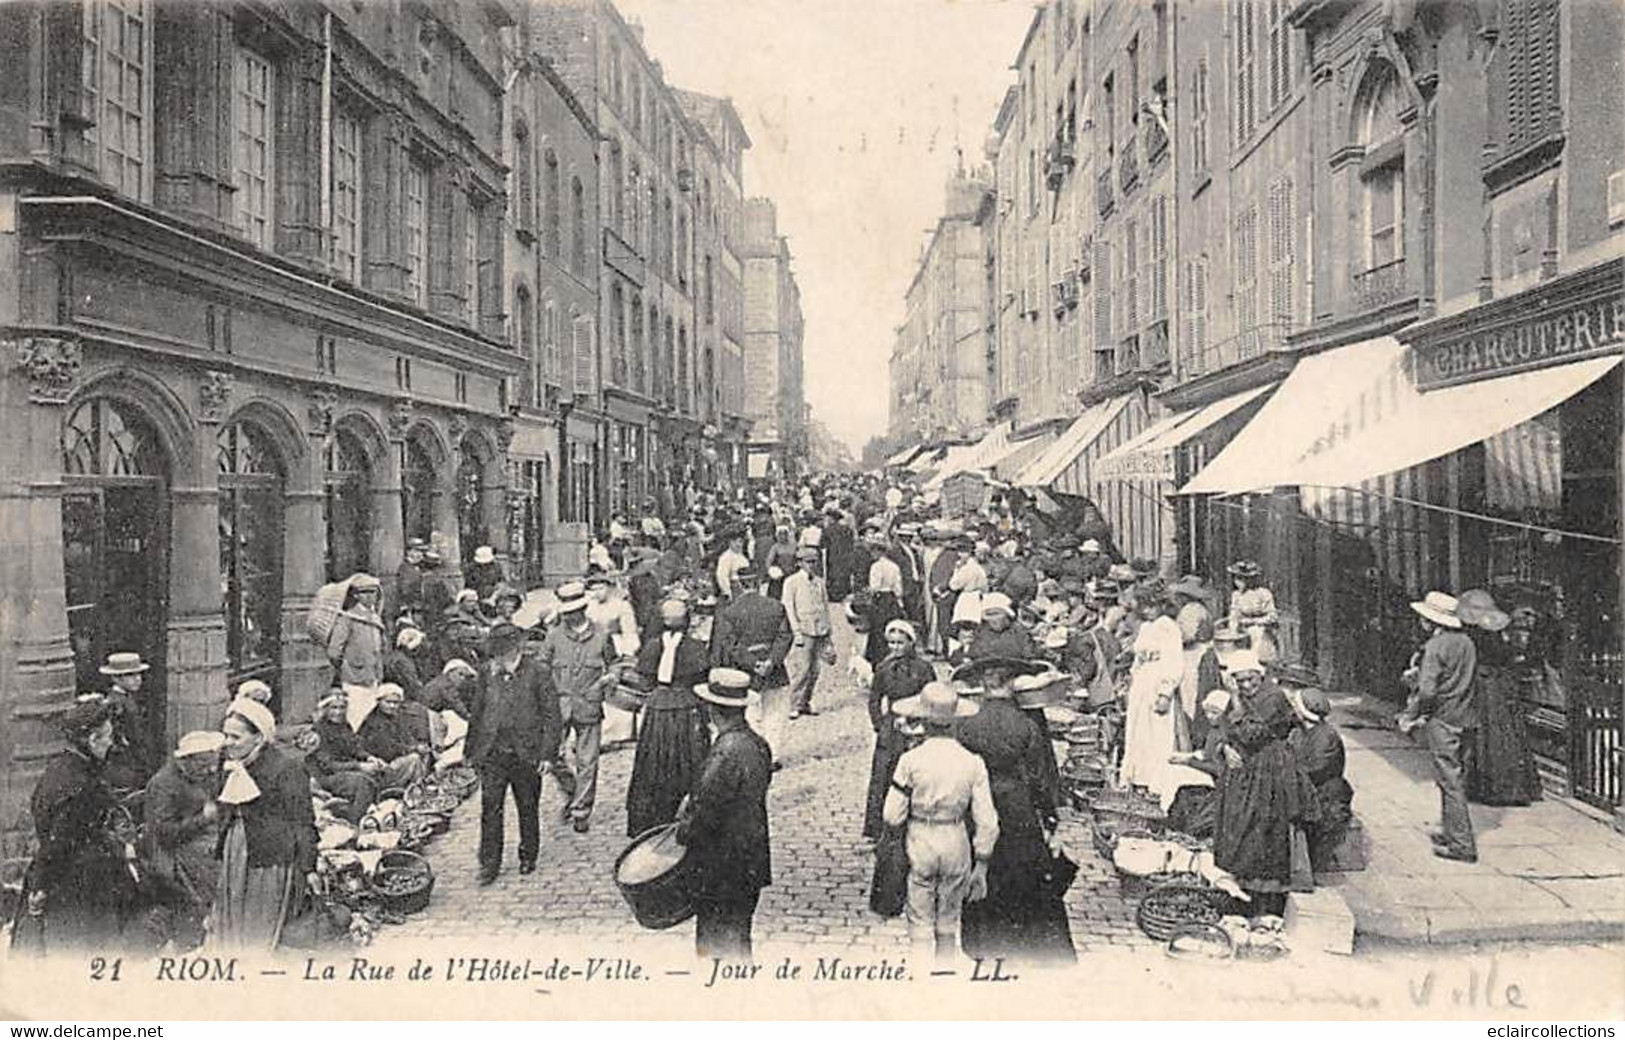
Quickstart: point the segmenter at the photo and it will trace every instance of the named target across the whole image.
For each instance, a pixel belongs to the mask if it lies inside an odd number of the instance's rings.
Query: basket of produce
[[[1166,871],[1148,875],[1138,875],[1119,872],[1120,891],[1124,898],[1131,900],[1138,900],[1143,898],[1154,888],[1172,884],[1183,884],[1206,888],[1206,882],[1197,874],[1185,871]]]
[[[438,782],[442,791],[449,793],[461,800],[470,796],[479,786],[480,782],[477,772],[471,767],[464,765],[454,765],[438,773]]]
[[[427,907],[434,887],[434,874],[427,859],[415,852],[397,849],[386,853],[381,857],[373,881],[373,888],[385,908],[396,913],[405,914],[416,913]]]
[[[401,821],[399,848],[414,849],[420,848],[444,830],[448,823],[444,817],[433,817],[408,815]]]
[[[448,792],[440,791],[422,796],[412,808],[411,813],[418,816],[432,816],[449,818],[462,802],[457,796]]]
[[[432,775],[418,781],[407,787],[401,799],[408,810],[416,812],[433,811],[450,811],[445,809],[425,810],[424,805],[432,800],[441,803],[448,797],[452,799],[452,809],[461,799],[447,791],[438,775]]]
[[[428,835],[432,837],[444,833],[449,829],[450,823],[449,815],[422,813],[413,811],[405,815],[402,820],[402,832],[427,830]]]
[[[1185,881],[1170,881],[1152,887],[1140,901],[1136,913],[1137,924],[1147,936],[1160,942],[1169,942],[1183,928],[1197,924],[1218,925],[1221,919],[1219,906],[1224,897],[1222,892],[1210,887]]]
[[[1089,812],[1096,823],[1115,821],[1128,825],[1145,827],[1152,830],[1160,830],[1166,817],[1157,797],[1130,788],[1126,789],[1107,789],[1099,791],[1091,798]]]
[[[1192,922],[1178,926],[1167,942],[1166,952],[1170,956],[1178,959],[1201,960],[1228,960],[1235,952],[1233,941],[1228,933],[1219,925],[1203,922]]]

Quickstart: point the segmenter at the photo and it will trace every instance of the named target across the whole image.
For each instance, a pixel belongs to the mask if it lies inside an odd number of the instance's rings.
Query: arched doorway
[[[270,435],[257,424],[242,420],[223,425],[217,438],[220,576],[227,628],[228,682],[232,688],[247,678],[263,679],[276,691],[281,649],[280,629],[283,593],[284,501],[285,468]]]
[[[485,494],[487,461],[476,442],[466,438],[459,446],[458,463],[455,480],[458,533],[463,565],[467,567],[472,561],[474,553],[478,547],[491,544],[489,519],[487,514]]]
[[[152,666],[145,688],[152,701],[145,717],[157,728],[166,717],[163,703],[169,543],[168,460],[154,427],[134,407],[111,397],[93,397],[72,408],[62,430],[63,497],[62,504],[64,566],[69,635],[75,658],[77,688],[82,691],[104,689],[106,681],[97,670],[109,652],[136,651]]]
[[[421,539],[427,544],[435,531],[435,499],[438,492],[438,478],[434,457],[420,436],[412,436],[403,445],[402,472],[402,507],[403,537],[408,540]]]
[[[327,440],[325,467],[326,573],[328,582],[338,581],[352,574],[370,570],[371,562],[373,481],[371,460],[363,441],[350,430],[338,427]]]

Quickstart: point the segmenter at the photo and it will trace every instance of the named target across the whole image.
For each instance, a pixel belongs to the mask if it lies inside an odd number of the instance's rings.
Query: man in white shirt
[[[793,638],[789,662],[792,677],[790,718],[817,714],[810,706],[821,664],[833,663],[833,652],[830,647],[830,624],[828,598],[824,579],[819,572],[820,554],[816,548],[804,547],[797,552],[798,571],[785,580],[782,601],[789,619]]]
[[[744,553],[744,535],[742,529],[735,528],[729,531],[727,538],[727,546],[719,556],[715,572],[715,576],[719,597],[726,602],[731,602],[736,596],[738,591],[735,586],[735,579],[739,572],[748,568],[750,561]]]

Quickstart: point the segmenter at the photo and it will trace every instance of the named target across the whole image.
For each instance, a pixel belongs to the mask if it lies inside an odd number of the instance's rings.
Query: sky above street
[[[886,430],[887,360],[922,247],[942,210],[945,184],[961,149],[966,166],[980,165],[995,111],[1013,77],[1010,65],[1032,17],[1033,6],[1014,0],[616,0],[625,17],[644,25],[646,47],[675,86],[733,98],[754,144],[746,156],[746,192],[775,199],[802,292],[806,329],[806,395],[815,416],[857,452],[868,437]]]

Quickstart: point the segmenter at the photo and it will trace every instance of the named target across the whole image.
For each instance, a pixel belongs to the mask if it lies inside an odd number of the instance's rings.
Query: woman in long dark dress
[[[1528,805],[1540,796],[1540,784],[1528,743],[1515,652],[1505,633],[1512,621],[1487,591],[1475,589],[1463,593],[1458,600],[1458,614],[1477,651],[1474,678],[1478,725],[1473,737],[1467,780],[1468,798],[1481,804],[1500,806]]]
[[[869,694],[868,711],[876,738],[867,793],[863,832],[864,838],[879,839],[883,829],[882,813],[887,789],[897,762],[907,748],[907,741],[894,724],[891,708],[900,700],[917,695],[934,677],[933,667],[918,655],[918,632],[910,622],[896,618],[886,626],[883,633],[889,652],[876,668]]]
[[[869,540],[874,559],[861,579],[864,583],[868,604],[866,615],[868,625],[864,656],[872,666],[877,666],[887,657],[889,650],[885,633],[888,625],[894,620],[904,618],[902,577],[899,565],[885,551],[883,536],[872,531]]]
[[[1049,842],[1057,823],[1056,793],[1043,782],[1042,756],[1054,754],[1048,740],[1013,701],[1012,682],[1018,669],[994,662],[978,668],[986,689],[978,714],[961,721],[958,740],[986,763],[1001,830],[988,865],[986,899],[964,905],[961,930],[963,950],[968,956],[1034,962],[1070,962],[1076,959],[1062,893],[1050,881],[1053,860]]]
[[[1251,897],[1253,913],[1281,913],[1287,891],[1306,891],[1314,888],[1303,827],[1315,823],[1319,815],[1315,792],[1288,741],[1300,719],[1278,687],[1265,677],[1253,654],[1245,663],[1232,660],[1232,672],[1237,682],[1240,706],[1228,726],[1224,753],[1227,764],[1217,783],[1219,808],[1212,849],[1216,865],[1234,876]]]
[[[638,673],[653,692],[644,706],[627,794],[627,835],[634,837],[651,828],[671,823],[699,773],[711,743],[704,704],[695,694],[695,686],[705,680],[710,666],[707,645],[689,634],[690,618],[686,602],[669,598],[660,605],[662,631],[642,644],[638,658]],[[662,682],[662,658],[671,655],[669,675]]]
[[[67,747],[49,761],[32,795],[30,809],[39,846],[24,878],[23,911],[12,941],[21,950],[51,955],[74,950],[104,950],[115,944],[134,896],[134,884],[121,846],[106,829],[107,817],[116,804],[102,776],[106,758],[114,740],[112,709],[104,699],[75,704],[61,724]]]
[[[226,738],[224,782],[218,799],[226,809],[220,841],[220,873],[212,921],[211,944],[233,949],[271,950],[280,944],[284,927],[298,912],[316,882],[317,838],[308,772],[303,764],[275,747],[276,718],[263,704],[240,698],[229,706],[222,728]]]

